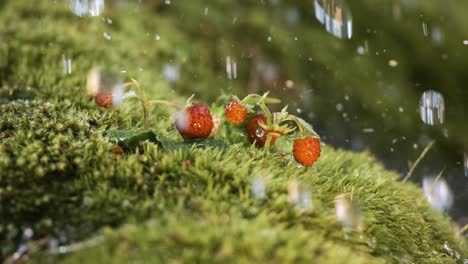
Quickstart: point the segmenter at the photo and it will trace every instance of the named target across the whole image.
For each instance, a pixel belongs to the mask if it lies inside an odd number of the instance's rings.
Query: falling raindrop
[[[105,5],[105,1],[103,0],[70,0],[69,3],[70,3],[70,7],[73,13],[78,16],[84,16],[88,15],[93,16],[98,16],[103,12]]]
[[[124,91],[122,83],[120,79],[116,73],[110,72],[105,72],[98,69],[93,69],[88,72],[87,77],[87,90],[89,95],[94,97],[96,103],[101,106],[107,107],[120,105],[124,99]]]
[[[62,55],[62,59],[63,69],[64,74],[68,75],[72,73],[72,62],[71,58],[68,58],[64,55]]]
[[[394,67],[398,66],[398,61],[397,61],[393,59],[392,59],[388,61],[388,64],[390,67]]]
[[[431,35],[433,43],[437,44],[438,45],[442,44],[444,41],[444,32],[440,27],[436,26],[435,25],[432,29]]]
[[[171,3],[171,0],[165,0],[165,4],[168,5],[172,4]]]
[[[423,35],[426,37],[428,36],[428,30],[427,25],[424,21],[422,24]]]
[[[261,176],[257,176],[252,180],[251,189],[252,196],[258,199],[261,199],[265,197],[266,193],[266,181],[265,177]]]
[[[291,26],[295,26],[299,24],[300,18],[300,14],[297,8],[295,7],[294,7],[286,10],[285,15],[285,20],[287,24]]]
[[[102,12],[104,8],[104,0],[90,0],[89,3],[89,14],[92,16],[99,16]]]
[[[258,138],[262,138],[264,135],[265,134],[263,129],[262,128],[258,128],[256,131],[256,135]]]
[[[422,121],[426,124],[431,125],[442,124],[444,121],[445,106],[444,99],[441,93],[437,92],[433,90],[429,90],[424,92],[421,97],[420,102],[420,113]]]
[[[339,38],[346,38],[350,39],[352,36],[352,18],[351,11],[346,4],[346,0],[338,0],[334,1],[324,0],[314,0],[315,14],[316,19],[322,24],[324,25],[326,30],[330,33]]]
[[[112,38],[110,34],[106,32],[105,31],[103,35],[106,40],[111,40]]]
[[[468,40],[464,40],[463,43],[464,45],[468,45]]]
[[[335,201],[335,211],[337,219],[340,221],[344,228],[351,229],[361,230],[363,226],[361,213],[358,204],[350,199],[346,193],[337,197]]]
[[[226,71],[228,80],[237,79],[237,63],[235,59],[231,59],[230,55],[229,57],[228,55],[226,58]]]
[[[372,128],[365,128],[361,130],[365,133],[373,133],[375,130]]]
[[[267,41],[270,42],[272,41],[272,37],[270,36],[268,36]]]
[[[344,109],[344,108],[343,104],[339,103],[337,104],[336,105],[336,109],[338,112],[342,112]]]
[[[308,210],[312,208],[312,194],[311,189],[309,185],[302,182],[299,182],[295,180],[293,180],[289,182],[288,189],[288,199],[290,203],[291,204],[300,210]]]
[[[436,210],[440,212],[444,212],[448,211],[451,207],[453,203],[453,198],[454,200],[453,194],[446,180],[442,178],[436,181],[436,179],[432,177],[424,177],[423,182],[423,190],[428,201],[432,206]]]
[[[155,40],[158,41],[161,39],[160,35],[158,34],[155,35]]]
[[[178,79],[179,81],[180,72],[179,67],[174,65],[168,64],[167,64],[163,66],[163,75],[166,80],[170,82],[176,82]]]

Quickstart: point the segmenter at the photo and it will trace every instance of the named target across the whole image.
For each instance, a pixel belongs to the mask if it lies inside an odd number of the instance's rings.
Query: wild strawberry
[[[94,100],[96,104],[102,107],[109,108],[113,105],[113,97],[112,92],[108,91],[102,91],[104,92],[100,92],[93,96]]]
[[[210,134],[213,128],[213,119],[211,114],[207,106],[203,104],[192,104],[192,105],[177,113],[175,123],[176,128],[184,139],[203,139],[207,138]]]
[[[237,99],[233,99],[227,106],[225,112],[225,116],[228,122],[232,124],[237,126],[244,122],[247,116],[248,112],[245,106],[240,103]]]
[[[302,137],[304,138],[295,139],[293,143],[293,152],[295,160],[299,163],[305,166],[312,166],[315,161],[319,158],[321,149],[320,142],[319,138],[313,137]]]
[[[257,115],[252,116],[248,121],[246,125],[246,130],[249,142],[254,144],[254,141],[257,146],[265,146],[266,140],[267,142],[267,137],[269,133],[273,133],[269,130],[266,130],[260,126],[259,122],[267,123],[267,118],[265,115],[261,114],[257,114]],[[270,144],[271,145],[275,144],[276,138],[276,136],[272,136]]]

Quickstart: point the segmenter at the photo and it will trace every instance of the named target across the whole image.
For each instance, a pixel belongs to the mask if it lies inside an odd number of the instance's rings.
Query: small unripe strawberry
[[[187,107],[183,110],[179,111],[176,116],[175,125],[177,129],[181,135],[184,139],[203,139],[207,138],[210,134],[213,128],[213,119],[208,107],[203,104],[192,104],[191,106]]]
[[[321,150],[320,142],[319,138],[313,137],[305,137],[303,138],[295,139],[293,143],[293,154],[296,161],[301,164],[305,166],[312,166],[317,159],[319,158]]]
[[[243,123],[247,116],[248,112],[245,106],[241,104],[238,100],[234,99],[226,106],[225,114],[226,120],[230,123],[237,126]]]
[[[265,146],[265,144],[267,140],[268,134],[272,132],[268,130],[266,130],[260,126],[259,122],[267,123],[267,119],[265,115],[261,114],[257,114],[257,115],[252,116],[248,121],[246,125],[246,130],[248,138],[248,139],[251,144],[255,142],[256,145],[261,147]],[[276,141],[276,136],[272,136],[271,140],[270,145],[274,145]]]

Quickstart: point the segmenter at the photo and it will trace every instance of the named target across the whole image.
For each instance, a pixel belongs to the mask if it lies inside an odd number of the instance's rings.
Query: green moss
[[[172,147],[144,142],[120,155],[113,154],[114,143],[108,138],[109,128],[127,129],[142,126],[138,102],[130,101],[117,111],[100,110],[90,99],[83,96],[86,71],[94,65],[116,69],[127,68],[122,78],[130,76],[139,79],[151,97],[184,102],[184,91],[198,91],[196,99],[210,101],[219,96],[217,87],[233,85],[233,91],[237,90],[236,84],[229,84],[217,77],[220,71],[213,55],[202,41],[193,42],[190,34],[175,26],[174,19],[158,14],[155,19],[151,11],[135,5],[128,7],[113,6],[107,15],[114,22],[108,25],[100,18],[78,18],[71,15],[65,6],[40,1],[32,7],[28,1],[8,1],[0,10],[0,37],[4,42],[0,42],[0,81],[2,85],[0,107],[0,243],[2,257],[10,255],[19,243],[22,230],[30,226],[35,232],[33,241],[49,236],[66,237],[62,244],[85,240],[103,232],[105,241],[97,246],[62,257],[50,256],[44,251],[32,256],[38,262],[48,261],[110,263],[147,262],[261,262],[374,263],[391,262],[446,263],[457,262],[442,247],[445,241],[460,253],[467,252],[463,244],[454,238],[452,224],[448,218],[432,211],[419,188],[412,184],[398,182],[396,173],[387,171],[367,153],[357,154],[325,147],[320,159],[312,169],[299,168],[290,156],[282,157],[248,146],[240,132],[224,125],[218,138],[231,145],[227,148],[177,148],[180,137],[171,126],[170,110],[155,106],[151,113],[151,128]],[[335,218],[334,197],[350,191],[361,206],[366,228],[361,232],[344,230]],[[313,209],[302,213],[288,204],[287,187],[290,179],[298,179],[311,185],[313,196]],[[184,74],[181,80],[172,85],[155,73],[161,69],[160,61],[169,59],[179,62],[185,61],[183,70],[186,74],[196,67],[196,75]],[[258,175],[270,177],[266,199],[258,200],[250,196],[251,180]],[[73,59],[72,75],[63,75],[62,54]],[[221,113],[223,101],[222,97],[213,106],[213,112]],[[163,35],[157,45],[152,35],[156,32]],[[248,23],[263,25],[262,17]],[[110,42],[103,38],[104,31],[112,35]],[[121,7],[135,12],[120,12]]]

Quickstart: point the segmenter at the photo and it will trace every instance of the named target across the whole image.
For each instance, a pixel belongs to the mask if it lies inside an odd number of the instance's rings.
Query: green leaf
[[[129,130],[111,129],[108,135],[111,140],[117,142],[119,145],[128,147],[137,145],[139,143],[145,141],[154,142],[152,143],[161,144],[157,137],[154,131],[147,129]]]

